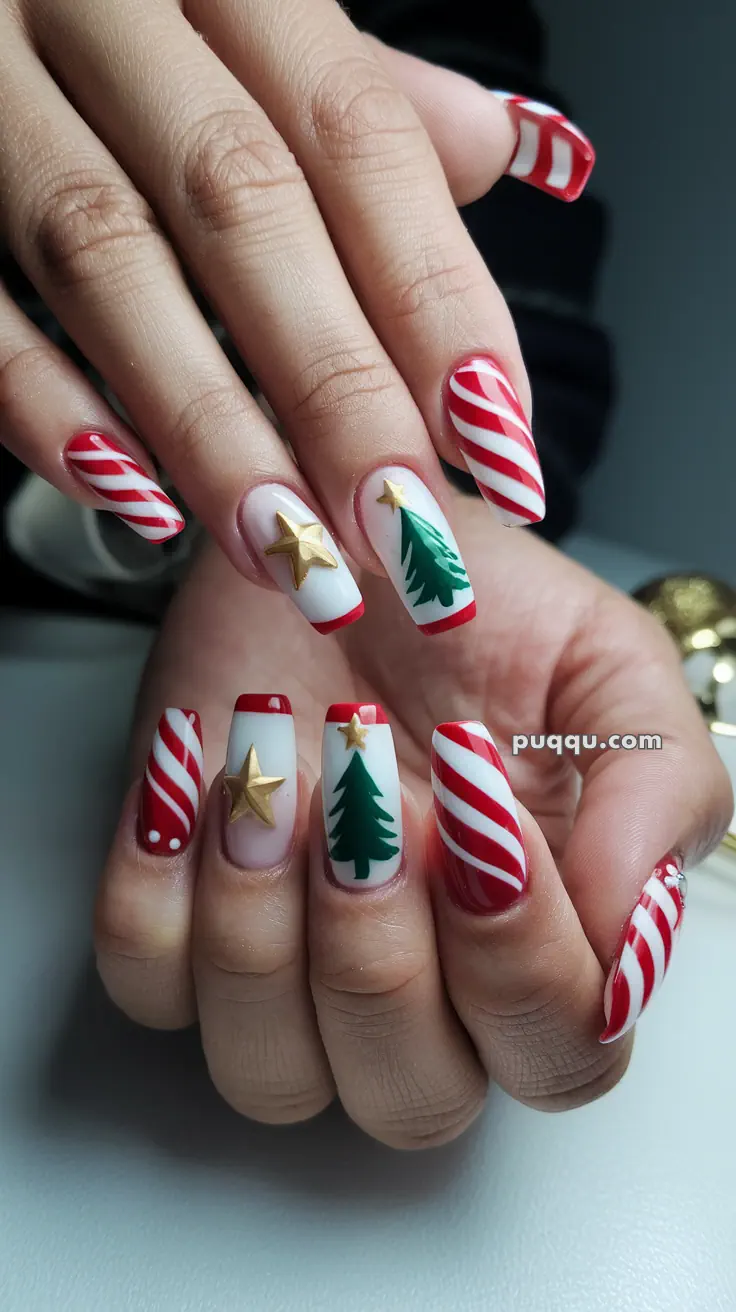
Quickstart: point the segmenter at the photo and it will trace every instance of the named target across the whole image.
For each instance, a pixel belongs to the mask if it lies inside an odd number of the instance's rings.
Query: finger
[[[600,743],[617,734],[622,746],[582,752],[575,761],[583,776],[582,794],[563,862],[563,876],[591,944],[610,973],[606,1005],[606,1040],[630,1030],[662,980],[681,926],[684,898],[680,875],[682,866],[698,862],[720,839],[734,810],[729,780],[687,686],[673,645],[660,627],[634,603],[608,590],[601,590],[599,603],[563,656],[555,676],[556,693],[548,709],[553,729],[563,734],[596,735]],[[640,736],[659,735],[661,750],[637,746]]]
[[[204,769],[201,729],[197,712],[169,707],[160,719],[142,778],[129,791],[102,879],[96,905],[95,936],[98,970],[111,999],[132,1019],[154,1028],[176,1028],[193,1023],[196,1013],[190,966],[191,917],[198,852],[197,824]]]
[[[478,722],[455,722],[440,725],[433,734],[432,759],[434,818],[429,830],[430,859],[437,874],[432,882],[439,948],[445,980],[452,1002],[490,1076],[518,1100],[543,1110],[556,1111],[586,1103],[609,1090],[625,1072],[631,1044],[605,1049],[597,1041],[604,976],[538,826],[525,811],[520,818],[504,768],[488,730]]]
[[[320,1030],[341,1099],[350,1117],[373,1137],[394,1147],[415,1148],[446,1142],[461,1132],[479,1112],[485,1095],[485,1077],[445,996],[438,966],[424,866],[421,828],[412,805],[403,805],[391,731],[380,706],[339,703],[328,710],[324,730],[322,787],[315,791],[311,819],[309,911],[309,945],[312,988]]]
[[[212,787],[196,899],[194,930],[194,969],[203,1046],[212,1080],[224,1098],[239,1112],[264,1123],[288,1123],[309,1118],[327,1106],[334,1096],[334,1086],[319,1033],[308,983],[305,900],[306,886],[308,789],[299,783],[294,722],[289,701],[281,695],[242,695],[236,703],[228,745],[224,779],[219,776]]]
[[[187,290],[179,266],[140,195],[47,76],[39,62],[15,36],[0,48],[0,81],[7,112],[30,124],[25,135],[5,134],[0,145],[0,213],[16,256],[67,330],[113,388],[148,444],[159,454],[185,500],[240,571],[261,584],[270,578],[292,599],[313,626],[323,633],[360,617],[361,595],[309,490],[262,413],[229,364]],[[138,511],[130,508],[148,479],[105,434],[93,433],[67,445],[66,460],[91,487],[126,506],[126,519],[135,520]],[[279,539],[279,513],[298,528],[312,524],[309,540],[320,548],[302,547],[300,556],[321,562],[303,588],[286,555],[274,560],[263,553],[266,545]]]
[[[75,43],[61,40],[66,4],[50,10],[43,45],[75,92],[82,109],[157,206],[288,431],[310,484],[325,500],[342,541],[359,562],[374,567],[384,539],[367,542],[357,523],[353,503],[356,487],[371,473],[389,468],[398,455],[418,469],[433,512],[430,522],[454,557],[458,551],[438,501],[445,496],[444,480],[423,421],[405,386],[362,314],[301,171],[262,111],[177,13],[129,2],[101,25],[96,4]],[[423,627],[452,616],[454,625],[474,614],[463,569],[462,598],[451,588],[447,602],[430,592],[420,610],[410,598],[400,568],[400,594],[414,620]],[[162,83],[157,52],[165,44],[171,56],[169,75]],[[177,461],[173,451],[165,456],[175,478]],[[270,543],[280,537],[272,514]],[[115,61],[105,54],[114,42]]]
[[[367,316],[417,403],[439,454],[456,464],[466,463],[482,485],[512,503],[510,523],[536,523],[544,514],[543,485],[531,433],[518,434],[518,423],[500,444],[475,437],[473,450],[461,443],[443,411],[443,384],[454,366],[489,352],[504,381],[495,400],[505,418],[510,398],[528,430],[529,387],[512,319],[504,300],[458,214],[441,165],[415,110],[333,0],[293,0],[291,32],[301,35],[286,46],[265,0],[244,6],[230,0],[204,5],[198,0],[190,9],[191,18],[206,32],[213,47],[244,82],[298,158]],[[330,38],[316,43],[308,39],[316,24]],[[281,95],[285,62],[288,67],[289,96]],[[501,133],[508,143],[508,125],[499,119]],[[260,53],[257,63],[247,56],[256,47]],[[482,458],[487,445],[493,450],[493,459]],[[505,502],[488,497],[503,513]],[[527,458],[516,456],[520,445]]]
[[[0,284],[0,436],[9,449],[31,469],[70,497],[85,504],[112,511],[139,534],[150,541],[163,542],[178,534],[185,525],[184,517],[150,474],[150,461],[140,444],[69,359],[26,318]]]

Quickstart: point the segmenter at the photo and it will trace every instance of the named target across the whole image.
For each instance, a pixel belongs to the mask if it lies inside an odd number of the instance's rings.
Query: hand
[[[731,813],[730,786],[688,690],[671,642],[643,610],[535,538],[489,526],[483,504],[460,499],[461,543],[471,568],[493,559],[481,585],[479,618],[461,643],[454,634],[425,644],[383,579],[363,579],[375,622],[345,630],[333,644],[316,639],[282,599],[243,582],[215,550],[207,550],[171,610],[144,679],[133,740],[134,775],[101,886],[95,926],[99,968],[110,995],[133,1019],[165,1029],[199,1020],[209,1070],[221,1094],[241,1113],[269,1123],[301,1120],[319,1112],[337,1093],[352,1118],[376,1139],[404,1148],[450,1140],[478,1114],[489,1077],[532,1107],[555,1110],[587,1102],[617,1083],[629,1060],[631,1033],[602,1045],[604,981],[625,923],[665,854],[673,868],[699,859],[717,842]],[[526,868],[514,857],[524,890],[507,909],[509,885],[451,860],[432,818],[429,751],[436,723],[480,719],[490,728],[508,768],[526,848]],[[381,755],[364,756],[384,796],[372,798],[386,813],[367,873],[355,843],[356,816],[329,818],[331,856],[326,853],[319,786],[315,789],[325,708],[336,700],[381,704],[393,729],[403,787],[403,855],[398,857],[401,815],[383,726]],[[136,829],[141,775],[157,720],[166,706],[196,708],[202,715],[207,783],[216,778],[187,847],[185,828]],[[268,728],[256,732],[259,771],[288,783],[253,794],[274,806],[275,829],[250,813],[231,825],[220,781],[233,703],[241,693],[287,694],[292,703],[302,770],[292,848],[287,821],[294,813],[294,764]],[[513,734],[660,733],[663,750],[584,751],[577,759],[545,750],[510,755]],[[253,720],[234,734],[230,776],[239,770],[253,734]],[[488,780],[508,814],[514,803],[486,764],[476,781]],[[607,1038],[620,1024],[623,973],[618,971]],[[661,883],[677,908],[678,880],[663,869]],[[326,757],[326,792],[335,798],[335,759]],[[367,797],[359,780],[341,810]],[[175,831],[185,840],[173,856],[165,840]],[[576,766],[584,778],[578,807]]]
[[[57,318],[122,402],[143,442],[162,462],[185,501],[239,571],[256,582],[276,581],[323,633],[360,616],[362,603],[327,524],[362,567],[377,570],[386,545],[368,513],[374,483],[397,466],[410,468],[426,502],[426,515],[453,549],[437,452],[461,465],[460,445],[490,498],[516,523],[543,515],[541,476],[528,426],[529,390],[509,312],[454,208],[486,191],[504,170],[567,199],[580,193],[593,164],[591,145],[563,117],[520,97],[496,96],[465,79],[398,53],[357,32],[335,0],[53,0],[0,0],[0,233]],[[160,543],[180,530],[183,517],[157,485],[146,449],[105,405],[69,360],[50,345],[0,290],[0,420],[9,446],[35,470],[71,496],[115,511],[143,535]],[[294,462],[224,356],[187,287],[183,266],[204,291],[283,425],[298,462]],[[319,587],[296,588],[285,561],[265,550],[290,533],[277,514],[298,526],[316,521],[326,556]],[[472,592],[414,616],[425,627],[472,617]],[[442,382],[457,363],[481,350],[498,358],[467,369],[443,413]]]

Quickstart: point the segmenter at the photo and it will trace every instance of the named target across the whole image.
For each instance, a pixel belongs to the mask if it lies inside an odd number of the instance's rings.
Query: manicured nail
[[[327,712],[324,730],[322,762],[322,789],[324,820],[331,869],[336,882],[350,889],[362,889],[386,883],[397,873],[401,864],[403,836],[401,794],[397,762],[391,729],[382,708],[374,704],[341,703],[332,705]]]
[[[448,379],[445,398],[450,421],[467,466],[485,500],[494,507],[504,524],[518,526],[540,522],[545,516],[545,492],[539,460],[533,437],[517,394],[500,365],[490,356],[476,355],[458,365]]]
[[[153,854],[172,855],[186,848],[194,833],[199,807],[204,765],[200,719],[197,713],[187,709],[167,708],[160,719],[149,755],[140,794],[138,834],[140,845]]]
[[[443,845],[448,893],[452,901],[463,910],[480,915],[503,912],[523,894],[527,883],[527,859],[515,801],[504,765],[488,730],[480,722],[464,721],[440,724],[433,733],[431,763],[435,818]]]
[[[362,528],[414,622],[424,634],[437,634],[456,627],[472,619],[476,612],[474,596],[458,546],[447,521],[437,502],[420,478],[407,467],[391,466],[377,470],[366,478],[358,492],[357,509]]]
[[[604,994],[604,1012],[607,1024],[599,1039],[603,1043],[613,1042],[632,1029],[653,995],[661,984],[670,962],[672,951],[680,934],[688,882],[672,854],[668,854],[654,869],[625,927],[607,981]]]
[[[584,190],[595,162],[595,150],[586,136],[562,114],[545,104],[503,91],[494,91],[495,96],[503,101],[517,129],[518,136],[516,149],[506,173],[567,202],[576,200]]]
[[[231,862],[242,869],[266,869],[282,864],[289,852],[293,841],[298,797],[297,756],[294,722],[290,702],[286,696],[275,694],[244,694],[236,702],[229,736],[223,790],[225,795],[224,848]]]
[[[361,594],[334,540],[324,525],[317,520],[313,511],[289,487],[276,483],[260,484],[248,493],[241,504],[240,517],[241,529],[269,575],[319,633],[328,634],[360,618],[364,609]]]
[[[75,473],[100,499],[103,509],[113,512],[141,536],[153,542],[162,543],[176,536],[185,526],[184,517],[166,494],[125,449],[112,439],[95,432],[86,432],[75,437],[67,444],[66,457]]]

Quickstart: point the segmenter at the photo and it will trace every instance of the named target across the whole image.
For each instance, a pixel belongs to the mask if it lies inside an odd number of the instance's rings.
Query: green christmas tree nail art
[[[401,560],[406,570],[406,582],[408,595],[419,594],[412,598],[414,606],[437,600],[443,608],[452,606],[455,592],[471,587],[468,576],[458,556],[448,545],[440,533],[418,514],[403,506],[400,508],[401,524]]]
[[[348,886],[384,883],[395,874],[401,862],[402,839],[401,795],[391,729],[381,708],[372,704],[335,704],[327,713],[323,744],[323,802],[329,855],[334,875],[339,883]]]

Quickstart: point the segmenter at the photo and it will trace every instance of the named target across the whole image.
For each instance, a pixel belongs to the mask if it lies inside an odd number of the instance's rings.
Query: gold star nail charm
[[[367,728],[363,726],[357,713],[354,713],[348,723],[338,727],[340,732],[346,737],[346,750],[352,747],[356,747],[360,749],[365,749],[365,737],[367,733]]]
[[[276,827],[270,795],[285,782],[285,777],[266,777],[262,775],[254,744],[249,749],[238,775],[224,777],[223,784],[230,796],[231,806],[227,822],[231,823],[250,813],[254,814],[269,827]]]
[[[337,568],[338,562],[322,543],[323,526],[317,522],[302,525],[291,520],[281,512],[277,510],[276,519],[282,534],[281,538],[265,548],[265,555],[283,554],[288,556],[291,565],[294,587],[298,590],[304,582],[311,567],[317,565],[328,568]]]
[[[390,506],[393,512],[398,508],[408,504],[404,493],[404,489],[403,485],[394,483],[387,479],[384,479],[384,493],[376,499],[379,504],[386,504]]]

